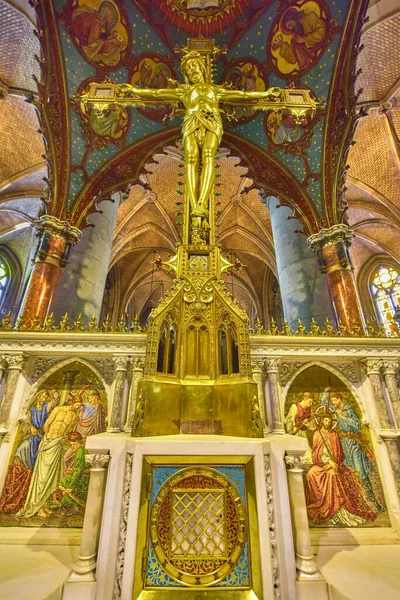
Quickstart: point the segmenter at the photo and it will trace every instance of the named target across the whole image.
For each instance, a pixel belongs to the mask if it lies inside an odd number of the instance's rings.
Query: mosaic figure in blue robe
[[[330,392],[328,387],[322,394],[321,401],[321,406],[328,406],[334,412],[341,433],[340,437],[345,459],[344,464],[358,472],[362,483],[367,491],[370,498],[379,511],[385,510],[378,502],[372,487],[370,476],[373,472],[373,467],[367,454],[368,448],[364,446],[361,437],[361,420],[351,405],[344,401],[340,392]]]
[[[28,416],[28,420],[30,424],[30,429],[31,433],[28,438],[23,441],[18,448],[15,455],[26,468],[33,470],[38,454],[39,446],[44,434],[43,427],[54,405],[54,401],[50,401],[50,393],[47,389],[38,394],[35,404],[29,409]]]

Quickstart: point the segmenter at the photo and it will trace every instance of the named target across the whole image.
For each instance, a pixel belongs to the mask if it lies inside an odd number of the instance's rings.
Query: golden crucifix
[[[222,114],[227,113],[237,107],[248,107],[254,110],[290,110],[297,120],[315,111],[318,103],[311,98],[308,90],[289,88],[283,89],[274,87],[262,92],[249,92],[231,89],[228,85],[216,85],[212,80],[210,65],[211,57],[215,50],[200,52],[196,50],[188,50],[181,60],[181,70],[185,81],[184,85],[170,79],[170,87],[163,89],[140,89],[129,84],[99,83],[90,83],[88,89],[81,97],[81,102],[92,106],[94,110],[101,110],[105,105],[110,108],[120,105],[143,107],[154,105],[168,105],[176,108],[183,107],[184,113],[182,129],[182,139],[185,162],[185,202],[189,209],[186,243],[209,243],[210,215],[210,199],[213,195],[213,188],[215,176],[215,157],[223,135]]]

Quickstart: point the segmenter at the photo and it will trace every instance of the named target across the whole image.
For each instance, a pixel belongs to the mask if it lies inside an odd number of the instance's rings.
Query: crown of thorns
[[[181,69],[184,74],[185,74],[186,68],[187,63],[191,60],[195,60],[199,62],[200,66],[201,69],[204,75],[206,75],[206,67],[204,59],[201,54],[197,51],[190,51],[184,56],[183,57],[181,61]]]

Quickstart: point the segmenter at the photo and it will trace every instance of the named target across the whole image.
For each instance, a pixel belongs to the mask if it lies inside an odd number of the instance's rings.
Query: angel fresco
[[[138,88],[143,89],[147,88],[152,89],[163,89],[168,87],[170,78],[174,75],[171,70],[171,66],[166,63],[164,57],[156,54],[150,54],[137,62],[131,74],[131,84]],[[171,111],[168,107],[163,107],[160,102],[160,107],[150,108],[139,108],[140,112],[148,118],[162,122]]]
[[[306,453],[305,484],[307,510],[311,527],[356,527],[387,526],[389,522],[379,475],[368,428],[363,424],[359,408],[351,393],[340,380],[320,367],[310,367],[297,376],[287,395],[285,415],[285,428],[287,433],[306,439],[308,444]]]
[[[71,101],[73,109],[78,113],[81,118],[82,132],[90,147],[100,149],[110,144],[114,144],[117,146],[123,146],[130,124],[130,115],[126,108],[119,106],[114,107],[100,106],[87,106],[76,98]],[[85,81],[81,84],[80,89],[84,88],[91,79]]]
[[[122,21],[120,11],[116,3],[110,0],[74,0],[69,18],[66,24],[74,42],[87,60],[99,66],[111,68],[117,66],[120,62],[128,43],[128,34],[125,25]]]
[[[233,89],[247,92],[264,91],[268,86],[267,78],[261,65],[252,59],[239,59],[231,64],[229,69],[226,74],[225,79],[225,83]],[[235,108],[234,119],[239,123],[244,123],[249,121],[257,113],[250,108],[246,107]]]
[[[284,11],[280,17],[273,25],[271,29],[269,48],[270,58],[277,73],[282,75],[303,74],[311,69],[321,57],[329,40],[334,22],[330,22],[327,9],[321,1],[307,0],[295,3]]]
[[[267,116],[266,121],[266,131],[267,135],[274,144],[278,146],[282,146],[288,144],[293,144],[301,140],[305,133],[306,126],[310,123],[310,119],[306,118],[300,123],[297,122],[289,111],[282,110],[284,111],[270,111]]]
[[[0,526],[39,526],[46,522],[56,527],[74,527],[82,525],[89,480],[89,469],[85,461],[85,442],[87,437],[104,431],[107,403],[104,389],[99,379],[89,368],[79,363],[73,363],[52,374],[35,395],[20,426],[0,503]],[[32,436],[39,436],[39,442],[32,440]]]

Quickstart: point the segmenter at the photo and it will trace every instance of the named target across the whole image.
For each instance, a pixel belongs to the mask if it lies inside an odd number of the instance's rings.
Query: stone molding
[[[270,541],[272,569],[272,577],[274,593],[274,598],[277,600],[281,598],[279,572],[279,565],[276,533],[274,509],[273,489],[271,471],[271,459],[269,454],[264,454],[264,460],[265,478],[267,501],[267,507],[269,519]]]
[[[132,477],[133,457],[133,453],[127,453],[126,459],[123,494],[122,499],[122,504],[120,521],[118,545],[118,551],[116,569],[116,575],[113,592],[113,600],[120,600],[121,596],[121,590],[124,564],[128,514],[130,498]]]

